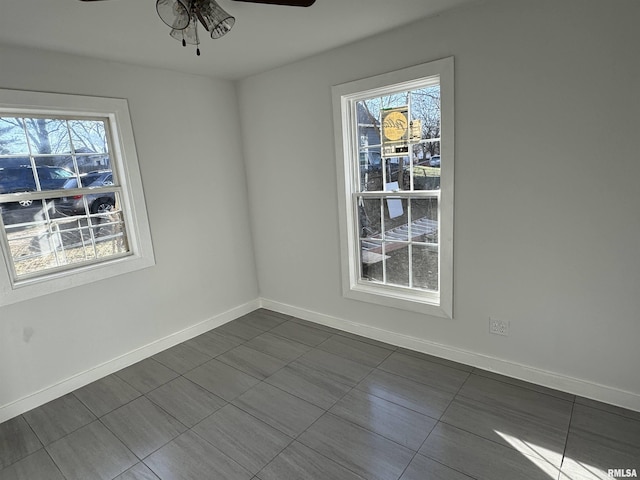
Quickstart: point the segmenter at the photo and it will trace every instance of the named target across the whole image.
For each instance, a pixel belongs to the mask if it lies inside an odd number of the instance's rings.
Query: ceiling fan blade
[[[304,7],[308,7],[314,4],[316,0],[234,0],[238,1],[250,3],[257,3],[275,5],[293,6]]]

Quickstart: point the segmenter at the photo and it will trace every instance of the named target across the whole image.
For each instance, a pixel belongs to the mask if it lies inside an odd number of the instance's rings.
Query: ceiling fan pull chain
[[[199,39],[197,22],[196,21],[194,17],[192,20],[194,23],[195,34],[196,46],[196,52],[197,56],[200,56],[200,51],[199,46],[200,42]]]

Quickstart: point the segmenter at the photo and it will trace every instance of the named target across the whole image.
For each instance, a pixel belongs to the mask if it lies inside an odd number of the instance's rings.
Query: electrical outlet
[[[509,336],[510,322],[506,322],[501,320],[497,320],[490,317],[489,321],[490,323],[490,333],[505,336]]]

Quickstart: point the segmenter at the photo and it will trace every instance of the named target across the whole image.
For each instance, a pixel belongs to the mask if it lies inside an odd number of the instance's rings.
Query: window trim
[[[340,241],[343,297],[445,318],[453,318],[453,272],[454,128],[454,63],[453,56],[408,68],[333,86],[332,93],[339,213]],[[439,292],[417,292],[386,285],[378,285],[368,282],[364,283],[359,280],[359,253],[357,226],[357,220],[351,200],[358,181],[356,168],[359,163],[357,133],[354,128],[355,102],[363,99],[417,88],[428,78],[439,76],[441,97],[441,150],[448,160],[441,166],[439,213],[440,228],[439,235],[440,246],[439,259]]]
[[[3,268],[0,268],[0,306],[7,305],[149,267],[155,265],[155,260],[144,196],[128,103],[125,99],[0,89],[0,109],[7,113],[35,116],[45,114],[66,116],[99,117],[105,120],[112,135],[112,162],[117,169],[119,182],[122,190],[120,195],[131,254],[95,263],[71,267],[63,271],[44,272],[41,276],[16,280],[12,278],[12,264],[5,234],[1,235]]]

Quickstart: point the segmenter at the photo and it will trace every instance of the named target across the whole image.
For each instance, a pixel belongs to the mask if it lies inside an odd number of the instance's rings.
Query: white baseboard
[[[256,299],[233,308],[187,328],[169,335],[113,359],[88,370],[81,372],[55,384],[15,401],[0,407],[0,423],[19,415],[73,391],[97,380],[154,355],[166,349],[220,326],[244,315],[260,307],[260,301]]]
[[[261,307],[292,316],[401,347],[453,361],[561,391],[640,412],[640,395],[635,393],[552,372],[487,355],[477,353],[415,337],[405,335],[356,322],[335,317],[267,299],[260,298]]]
[[[0,407],[0,423],[10,419],[73,391],[119,370],[249,313],[261,307],[401,347],[443,358],[536,384],[640,412],[640,395],[611,387],[543,370],[494,357],[473,352],[335,317],[282,303],[260,298],[233,308],[185,329],[150,343],[88,370],[79,373],[39,391]]]

